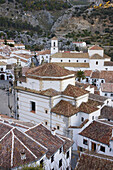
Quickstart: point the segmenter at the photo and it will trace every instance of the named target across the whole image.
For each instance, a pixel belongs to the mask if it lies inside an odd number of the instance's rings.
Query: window
[[[51,169],[54,170],[54,169],[55,168]]]
[[[113,93],[110,95],[113,96]]]
[[[83,61],[86,62],[86,60]]]
[[[78,60],[77,61],[78,63]]]
[[[94,116],[92,116],[92,120],[94,120]]]
[[[101,83],[104,83],[104,80],[101,80]]]
[[[105,96],[107,96],[107,93],[105,93]]]
[[[69,61],[70,63],[70,60]]]
[[[59,153],[63,152],[62,151],[62,148],[60,148]]]
[[[100,151],[105,152],[105,147],[101,146],[100,147]]]
[[[69,170],[69,166],[65,169],[68,170]]]
[[[35,102],[32,102],[31,100],[31,111],[34,112],[35,112]]]
[[[43,160],[43,158],[40,162],[40,166],[43,168],[44,163]]]
[[[108,68],[104,68],[107,70],[108,70]]]
[[[62,165],[62,158],[59,162],[59,169]]]
[[[98,61],[96,61],[96,65],[98,65]]]
[[[85,139],[83,139],[83,144],[88,145],[88,141]]]
[[[66,158],[68,159],[69,157],[69,152],[68,150]]]
[[[45,110],[46,115],[48,112],[48,110]]]
[[[54,154],[51,158],[51,164],[54,160]]]
[[[1,68],[1,71],[3,71],[3,68]]]
[[[45,57],[48,58],[48,56]]]
[[[110,121],[110,119],[107,120]]]
[[[82,123],[84,120],[84,118],[82,116],[81,119]]]
[[[58,131],[60,128],[60,126],[57,126]]]
[[[46,125],[49,123],[45,122],[45,126]]]
[[[63,61],[62,59],[61,62]]]
[[[55,46],[55,41],[54,43],[54,48]]]

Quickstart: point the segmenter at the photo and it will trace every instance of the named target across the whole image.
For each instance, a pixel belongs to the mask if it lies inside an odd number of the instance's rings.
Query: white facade
[[[51,41],[51,55],[52,55],[58,52],[58,39],[54,38],[52,38]]]
[[[98,54],[103,57],[104,55],[104,50],[94,50],[88,49],[88,53],[90,57],[94,55],[94,54]]]

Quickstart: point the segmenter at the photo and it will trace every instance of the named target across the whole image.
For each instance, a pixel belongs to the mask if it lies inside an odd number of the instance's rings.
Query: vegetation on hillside
[[[53,10],[57,10],[66,9],[70,7],[70,5],[67,1],[61,0],[31,0],[33,1],[29,0],[17,0],[15,1],[22,4],[22,5],[26,11],[29,10],[43,10],[45,9],[50,11]]]

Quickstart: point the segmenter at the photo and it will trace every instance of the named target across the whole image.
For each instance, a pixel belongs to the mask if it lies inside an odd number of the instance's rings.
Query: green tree
[[[81,71],[77,71],[76,79],[77,77],[79,82],[80,81],[82,80],[80,79],[85,79],[85,77],[84,72],[80,70]]]

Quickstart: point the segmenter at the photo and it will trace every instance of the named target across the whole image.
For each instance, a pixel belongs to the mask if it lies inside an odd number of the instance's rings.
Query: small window
[[[55,41],[54,43],[54,48],[55,46]]]
[[[59,162],[59,168],[62,167],[62,158]]]
[[[17,97],[17,101],[19,101],[19,97]]]
[[[57,126],[58,131],[60,128],[60,126]]]
[[[98,65],[98,61],[96,61],[96,65]]]
[[[54,160],[54,154],[51,158],[51,164]]]
[[[45,57],[48,58],[48,56]]]
[[[105,147],[101,146],[100,147],[100,151],[105,152]]]
[[[1,71],[3,71],[3,68],[1,68]]]
[[[88,145],[88,141],[84,139],[83,140],[83,144]]]
[[[31,102],[31,111],[35,112],[35,102]]]
[[[51,169],[54,170],[54,169],[55,168]]]
[[[113,96],[113,93],[110,95]]]
[[[46,115],[48,112],[48,110],[45,110]]]
[[[63,152],[62,151],[62,148],[60,148],[59,153]]]
[[[78,63],[78,60],[77,61]]]
[[[61,62],[63,61],[62,59]]]
[[[69,166],[65,169],[68,170],[69,170]]]
[[[70,63],[70,60],[69,61]]]
[[[82,123],[84,120],[84,118],[82,116],[81,119]]]
[[[86,60],[83,61],[86,62]]]
[[[54,49],[55,51],[55,48]]]
[[[92,116],[92,120],[94,120],[94,116]]]
[[[68,159],[69,157],[69,152],[68,150],[66,158]]]
[[[110,119],[107,120],[110,121]]]
[[[45,122],[45,126],[46,125],[49,123]]]
[[[105,93],[105,96],[107,96],[107,93]]]
[[[108,70],[108,68],[104,68],[107,70]]]
[[[104,80],[101,80],[101,83],[104,83]]]
[[[40,162],[40,166],[43,168],[44,163],[43,158]]]

